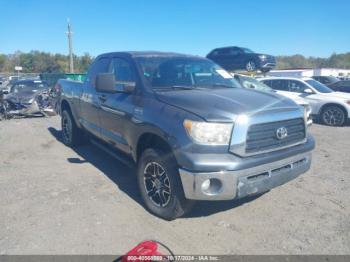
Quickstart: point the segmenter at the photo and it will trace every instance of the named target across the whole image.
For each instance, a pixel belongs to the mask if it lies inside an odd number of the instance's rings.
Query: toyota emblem
[[[287,137],[288,136],[288,132],[286,127],[281,127],[276,130],[276,135],[277,139],[281,140]]]

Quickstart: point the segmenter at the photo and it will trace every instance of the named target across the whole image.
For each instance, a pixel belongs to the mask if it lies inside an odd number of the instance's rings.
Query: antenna
[[[69,57],[70,73],[74,73],[74,68],[73,53],[72,42],[72,38],[73,32],[71,31],[71,27],[70,20],[68,17],[67,21],[68,25],[68,29],[67,33],[68,39]]]

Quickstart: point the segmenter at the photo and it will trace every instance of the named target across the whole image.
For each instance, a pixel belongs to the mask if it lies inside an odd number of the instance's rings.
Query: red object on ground
[[[149,261],[153,261],[151,257],[160,256],[164,256],[164,255],[158,252],[158,245],[156,242],[150,241],[144,241],[136,246],[125,255],[123,256],[121,261],[124,262],[134,262]]]

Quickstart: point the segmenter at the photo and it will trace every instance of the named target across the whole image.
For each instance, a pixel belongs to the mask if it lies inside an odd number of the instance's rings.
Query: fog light
[[[209,195],[216,195],[221,193],[222,189],[222,184],[220,180],[215,178],[210,178],[212,179],[208,179],[204,180],[202,184],[201,185],[201,189],[204,194]]]
[[[208,191],[208,190],[210,186],[210,179],[208,179],[204,181],[201,186],[202,191]]]

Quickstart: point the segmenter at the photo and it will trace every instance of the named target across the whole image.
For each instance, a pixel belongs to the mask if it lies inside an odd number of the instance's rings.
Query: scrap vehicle
[[[309,170],[311,162],[311,152],[314,148],[314,139],[308,132],[306,111],[289,99],[283,99],[277,94],[245,89],[226,71],[209,59],[188,55],[157,52],[117,52],[103,54],[97,57],[89,68],[85,82],[60,79],[55,88],[58,94],[57,111],[61,116],[62,142],[68,146],[75,147],[89,140],[107,152],[134,165],[137,165],[137,183],[145,206],[152,213],[162,218],[169,220],[182,216],[190,211],[196,200],[230,200],[263,193],[295,178]]]
[[[259,81],[261,81],[275,90],[280,94],[292,98],[300,97],[306,100],[311,105],[311,114],[316,118],[326,125],[333,126],[343,126],[349,121],[350,113],[350,94],[340,92],[336,92],[312,78],[302,77],[304,78],[278,77],[270,77],[266,78],[260,78]]]
[[[241,86],[245,88],[258,90],[264,92],[276,92],[276,90],[272,89],[272,88],[252,77],[250,77],[246,75],[240,74],[238,74],[234,73],[236,74],[231,74],[234,78],[236,80],[241,84]],[[312,124],[311,106],[310,105],[306,100],[298,96],[292,97],[287,97],[282,95],[281,100],[283,96],[287,99],[291,99],[296,103],[301,106],[306,110],[307,114],[307,122],[308,126],[311,126]]]
[[[231,47],[227,47],[217,48],[211,51],[207,56],[207,58],[212,60],[223,68],[228,71],[241,70],[245,70],[249,72],[260,70],[260,71],[265,73],[269,71],[276,66],[276,61],[274,56],[265,54],[256,53],[251,50],[247,48],[233,46]]]
[[[1,89],[0,92],[0,121],[2,120],[6,120],[8,118],[7,113],[7,103],[5,99],[4,98],[4,93]]]
[[[6,113],[7,118],[18,117],[41,116],[54,114],[51,104],[50,93],[49,87],[46,82],[39,80],[18,80],[9,85],[7,89],[2,91],[3,97],[3,109]]]

